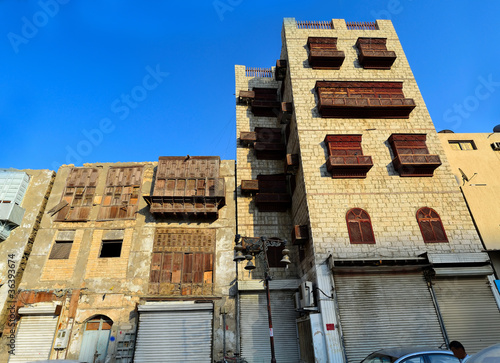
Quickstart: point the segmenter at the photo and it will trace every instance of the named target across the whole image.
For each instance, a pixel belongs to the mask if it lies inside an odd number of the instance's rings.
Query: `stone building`
[[[457,181],[463,194],[485,248],[488,253],[498,278],[500,274],[500,209],[498,201],[500,200],[500,126],[496,126],[493,133],[454,133],[448,130],[439,132],[438,134]]]
[[[2,355],[1,361],[18,362],[43,359],[73,359],[85,362],[132,362],[189,361],[210,362],[221,355],[224,348],[234,350],[234,302],[228,296],[234,275],[232,243],[235,232],[234,207],[234,161],[220,161],[219,157],[188,157],[160,157],[159,162],[86,164],[82,167],[62,166],[57,173],[19,290],[16,305],[18,315],[14,355]],[[228,325],[228,333],[224,330],[223,321]]]
[[[51,190],[55,174],[47,170],[26,170],[0,169],[0,254],[3,258],[0,262],[0,321],[5,339],[5,344],[1,344],[1,351],[6,351],[10,349],[7,344],[14,335],[10,330],[14,328],[15,316],[13,309],[15,302],[15,295],[20,282],[36,236],[39,229],[39,225]]]
[[[471,353],[499,341],[500,315],[488,277],[493,272],[428,111],[391,22],[383,19],[372,23],[351,23],[336,19],[326,22],[300,22],[287,17],[283,23],[281,55],[275,67],[267,69],[236,66],[237,172],[237,226],[244,246],[262,236],[280,241],[287,240],[292,264],[288,269],[281,267],[275,256],[282,245],[268,251],[272,321],[277,362],[359,362],[372,351],[389,346],[427,345],[437,346],[459,339]],[[268,361],[271,355],[264,288],[261,281],[266,270],[265,259],[257,258],[255,271],[249,274],[240,263],[237,311],[241,354],[250,362]]]

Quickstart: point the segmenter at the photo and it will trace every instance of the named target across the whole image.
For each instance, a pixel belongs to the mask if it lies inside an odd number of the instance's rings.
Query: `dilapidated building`
[[[234,205],[234,161],[222,161],[217,157],[160,157],[159,162],[133,163],[105,163],[87,164],[83,167],[63,166],[58,171],[19,290],[16,303],[18,315],[14,355],[4,355],[2,361],[17,362],[53,358],[64,358],[90,362],[212,361],[212,356],[220,356],[225,346],[229,349],[235,344],[234,334],[224,332],[221,314],[235,315],[229,291],[234,274],[232,243],[235,232]],[[228,326],[234,325],[234,317],[227,320]]]

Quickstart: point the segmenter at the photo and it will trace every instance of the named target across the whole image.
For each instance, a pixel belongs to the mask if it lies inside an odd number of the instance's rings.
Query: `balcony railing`
[[[332,178],[365,178],[367,173],[373,166],[372,156],[358,155],[347,155],[343,156],[331,155],[327,160],[326,166],[328,171],[332,174]]]
[[[249,67],[245,68],[245,76],[248,77],[256,77],[271,78],[273,77],[273,73],[271,68],[258,68]]]
[[[299,29],[334,29],[334,27],[332,21],[296,21],[297,27]]]
[[[431,154],[399,154],[393,159],[393,163],[394,167],[400,174],[400,176],[433,176],[434,170],[438,168],[442,164],[439,156]]]
[[[378,28],[376,22],[346,22],[346,26],[348,30],[378,30]]]

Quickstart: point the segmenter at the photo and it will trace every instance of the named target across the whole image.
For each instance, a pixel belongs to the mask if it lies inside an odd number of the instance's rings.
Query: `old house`
[[[232,265],[232,242],[235,232],[233,191],[234,179],[234,162],[221,160],[217,157],[161,157],[158,162],[134,163],[105,163],[87,164],[83,167],[63,166],[58,171],[18,294],[16,305],[18,314],[15,355],[9,355],[9,362],[62,358],[75,359],[85,362],[116,362],[188,361],[211,362],[212,356],[222,354],[223,347],[234,345],[234,335],[224,333],[220,314],[232,314],[232,302],[228,295],[233,273]]]

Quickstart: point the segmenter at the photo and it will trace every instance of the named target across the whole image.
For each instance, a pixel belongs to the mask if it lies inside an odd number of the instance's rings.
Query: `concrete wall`
[[[500,142],[500,133],[439,133],[438,135],[459,185],[463,192],[482,239],[487,250],[500,250],[500,151],[494,151],[490,145],[494,142]],[[476,150],[455,150],[451,148],[450,141],[472,141],[476,145]],[[469,181],[464,179],[459,169],[461,169]]]

